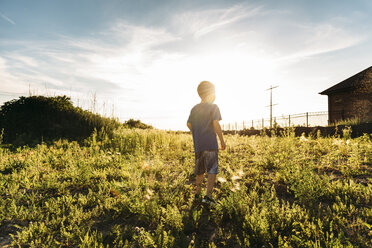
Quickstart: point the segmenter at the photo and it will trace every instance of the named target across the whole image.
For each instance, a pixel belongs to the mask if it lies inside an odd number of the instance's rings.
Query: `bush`
[[[12,100],[5,103],[0,107],[0,130],[4,128],[3,143],[12,143],[15,145],[34,145],[43,141],[48,141],[57,140],[61,138],[66,138],[70,140],[79,140],[90,136],[94,129],[100,130],[105,129],[106,133],[111,133],[111,131],[121,125],[118,121],[109,118],[105,118],[82,109],[78,107],[74,107],[69,97],[65,96],[50,97],[40,96],[30,96]]]
[[[146,129],[152,129],[153,127],[149,125],[143,123],[139,120],[129,119],[128,121],[124,122],[124,125],[129,128],[133,128]]]

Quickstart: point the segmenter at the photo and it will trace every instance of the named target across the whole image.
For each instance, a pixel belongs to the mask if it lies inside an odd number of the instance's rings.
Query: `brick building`
[[[334,123],[341,120],[358,118],[364,122],[368,122],[372,121],[372,66],[325,90],[318,94],[328,95],[329,124]]]

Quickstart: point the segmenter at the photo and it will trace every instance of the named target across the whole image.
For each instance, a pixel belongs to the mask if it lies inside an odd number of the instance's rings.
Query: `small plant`
[[[351,126],[348,126],[343,129],[342,130],[343,138],[346,139],[350,139],[351,137],[351,135],[352,131]]]
[[[2,127],[0,134],[0,146],[2,144],[3,140],[4,133],[4,129]]]
[[[360,118],[356,117],[354,118],[349,118],[344,120],[340,120],[333,124],[335,125],[332,126],[347,126],[358,125],[362,123],[362,120]]]

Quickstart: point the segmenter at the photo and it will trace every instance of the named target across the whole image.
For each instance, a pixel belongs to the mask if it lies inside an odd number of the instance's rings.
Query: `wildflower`
[[[115,189],[111,189],[110,192],[114,197],[119,198],[120,197],[120,193],[116,190]]]
[[[346,143],[348,146],[350,142],[349,138],[346,142]]]
[[[240,190],[240,185],[241,184],[237,183],[236,182],[235,187],[236,190]]]
[[[241,170],[240,171],[239,169],[238,174],[241,178],[244,174],[245,173]]]
[[[120,155],[121,153],[120,152],[116,152],[116,155]]]
[[[336,145],[341,145],[342,144],[342,140],[338,139],[337,139],[331,144]]]
[[[135,232],[136,230],[138,232],[140,229],[137,225],[135,228]]]
[[[301,142],[307,142],[308,140],[305,136],[301,136],[300,139]]]
[[[152,196],[153,195],[153,191],[151,189],[147,189],[147,191],[148,195]]]
[[[233,181],[241,179],[241,177],[237,175],[233,175],[231,178]]]
[[[142,163],[142,167],[146,170],[150,169],[149,168],[149,163],[147,161],[143,161]]]
[[[106,153],[110,155],[113,153],[109,151]]]
[[[218,177],[218,181],[222,183],[225,183],[226,181],[226,179],[222,177]]]
[[[147,193],[144,198],[147,200],[150,200],[153,194],[153,191],[151,189],[147,189],[146,191]]]
[[[240,184],[239,183],[235,183],[234,187],[235,185],[235,187],[229,189],[233,192],[237,192],[236,191],[240,190]]]

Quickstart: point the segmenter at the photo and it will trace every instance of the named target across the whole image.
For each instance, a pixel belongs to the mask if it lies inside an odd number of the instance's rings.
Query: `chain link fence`
[[[270,118],[266,118],[259,119],[240,122],[228,123],[222,124],[221,126],[224,131],[234,130],[253,129],[260,129],[274,127],[274,126],[281,127],[301,126],[305,127],[324,126],[328,126],[328,111],[322,111],[320,112],[310,112],[288,115],[284,115],[275,117],[274,116],[270,122]]]

